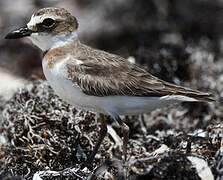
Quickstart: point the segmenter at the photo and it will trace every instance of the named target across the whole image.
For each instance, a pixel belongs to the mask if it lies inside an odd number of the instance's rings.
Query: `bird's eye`
[[[47,18],[43,20],[42,25],[43,26],[46,28],[50,28],[54,26],[55,22],[55,20],[50,18]]]

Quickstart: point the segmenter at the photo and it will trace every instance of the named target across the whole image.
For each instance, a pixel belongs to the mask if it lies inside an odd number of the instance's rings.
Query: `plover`
[[[165,107],[169,104],[185,101],[214,101],[211,94],[202,92],[179,86],[169,83],[155,77],[135,64],[130,63],[125,59],[119,56],[100,50],[92,48],[83,44],[79,41],[77,33],[78,25],[77,19],[64,8],[57,8],[51,7],[41,9],[34,13],[26,26],[22,28],[13,31],[6,36],[6,39],[13,39],[25,37],[29,37],[33,43],[41,49],[44,53],[42,64],[44,74],[49,83],[57,94],[64,100],[70,104],[78,108],[89,110],[106,115],[110,115],[114,120],[118,122],[123,129],[124,134],[123,141],[123,152],[125,159],[127,152],[127,146],[129,131],[128,126],[121,120],[120,115],[130,115],[147,113],[157,108]],[[102,120],[100,134],[98,141],[89,158],[89,162],[92,162],[107,132],[107,127],[105,118],[101,118]]]

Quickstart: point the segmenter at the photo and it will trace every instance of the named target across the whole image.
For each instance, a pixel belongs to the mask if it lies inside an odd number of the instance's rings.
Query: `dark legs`
[[[124,179],[128,179],[128,167],[126,166],[127,154],[127,147],[129,139],[129,127],[123,122],[119,116],[118,117],[117,115],[115,120],[118,122],[122,129],[123,135],[123,157],[124,155],[123,164],[123,177]]]
[[[101,122],[100,130],[99,134],[99,138],[88,160],[89,165],[91,162],[92,164],[92,160],[93,161],[96,154],[97,153],[100,146],[107,133],[107,125],[106,118],[104,114],[100,114],[100,118],[99,118]]]
[[[107,127],[106,116],[104,114],[100,114],[100,118],[99,118],[101,122],[100,130],[99,134],[99,138],[88,160],[89,165],[93,161],[96,154],[97,153],[100,146],[103,140],[107,133]],[[127,146],[129,138],[129,128],[121,119],[118,115],[116,117],[112,116],[119,124],[121,126],[123,134],[123,151],[124,161],[126,161],[127,157]]]
[[[127,146],[129,139],[129,127],[123,122],[119,116],[117,116],[115,120],[117,120],[117,121],[121,127],[122,128],[123,136],[123,151],[124,161],[126,161],[127,157]]]

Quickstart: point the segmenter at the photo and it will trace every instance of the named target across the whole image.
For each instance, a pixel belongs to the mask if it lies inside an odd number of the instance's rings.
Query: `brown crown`
[[[56,33],[57,34],[65,32],[71,32],[77,29],[78,27],[78,23],[76,18],[69,12],[65,9],[63,8],[47,7],[49,8],[45,8],[41,9],[34,13],[34,16],[41,16],[45,15],[54,16],[59,19],[58,20],[55,27],[52,29],[51,30],[52,33]]]

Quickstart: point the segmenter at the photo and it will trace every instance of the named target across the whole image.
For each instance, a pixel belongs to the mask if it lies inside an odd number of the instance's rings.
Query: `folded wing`
[[[103,51],[97,51],[92,58],[92,56],[77,57],[79,61],[84,62],[77,65],[74,60],[70,59],[67,66],[68,74],[68,78],[78,85],[85,94],[93,96],[114,96],[118,95],[131,96],[151,96],[160,97],[168,95],[178,95],[187,96],[195,99],[199,101],[212,101],[214,100],[211,94],[198,91],[168,83],[153,76],[149,73],[136,65],[132,64],[128,62],[123,58],[112,54],[107,53]]]

